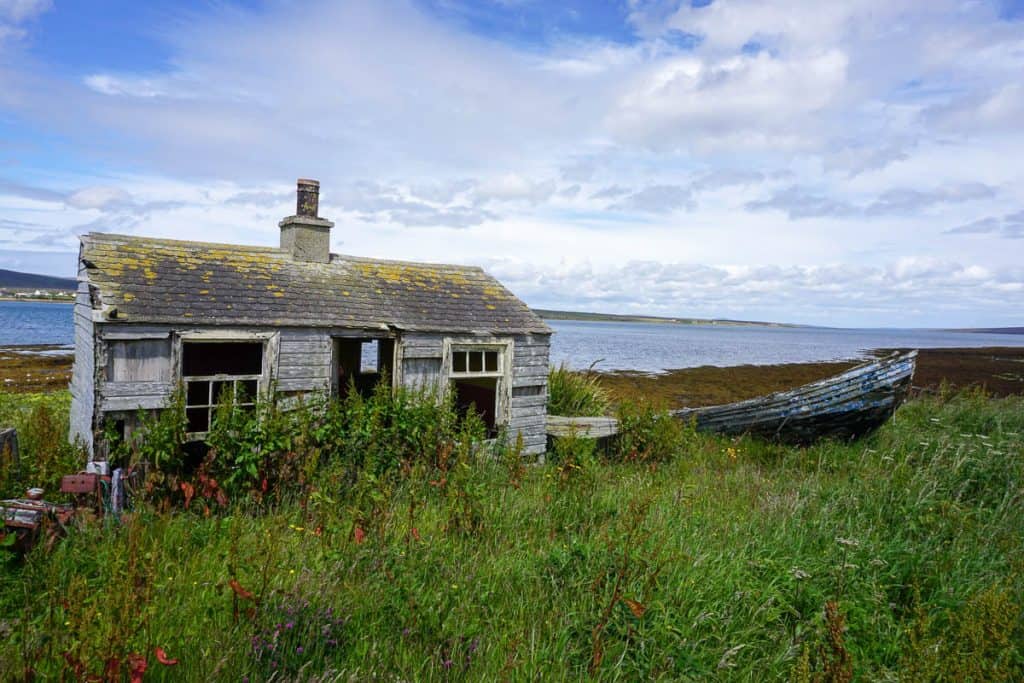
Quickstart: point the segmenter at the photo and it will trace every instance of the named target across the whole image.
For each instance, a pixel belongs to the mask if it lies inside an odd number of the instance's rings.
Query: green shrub
[[[17,430],[19,445],[19,460],[17,464],[4,454],[0,454],[0,497],[23,496],[26,488],[39,487],[45,489],[48,500],[59,497],[60,482],[63,475],[79,471],[84,466],[85,456],[83,447],[68,442],[68,421],[70,398],[68,391],[51,394],[8,394],[0,392],[0,427],[13,427]]]
[[[570,370],[564,363],[556,367],[552,367],[549,372],[548,383],[549,398],[547,410],[549,414],[564,416],[599,416],[607,414],[610,404],[607,392],[602,388],[596,376],[590,371],[583,373]]]
[[[691,432],[684,423],[667,412],[656,407],[651,402],[641,399],[634,401],[624,401],[617,407],[617,416],[619,423],[619,432],[614,453],[618,458],[631,461],[654,462],[671,460],[682,450],[687,442],[687,435]]]

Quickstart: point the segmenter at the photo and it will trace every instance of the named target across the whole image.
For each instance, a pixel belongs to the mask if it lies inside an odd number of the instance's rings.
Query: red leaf
[[[411,531],[411,536],[412,536],[414,540],[418,541],[422,540],[419,532],[417,528],[412,526]]]
[[[148,665],[146,658],[144,656],[136,654],[130,654],[127,659],[127,663],[129,667],[130,677],[130,683],[142,683],[144,674]]]
[[[120,675],[120,661],[116,656],[112,656],[107,660],[104,671],[105,676],[104,680],[112,681],[117,680],[121,680]]]
[[[221,489],[217,489],[215,498],[218,504],[222,507],[227,507],[228,503],[228,499],[225,493]]]
[[[168,666],[173,666],[178,663],[178,659],[172,659],[168,658],[165,651],[160,647],[155,647],[155,655],[158,662],[163,665]]]
[[[359,526],[355,526],[354,532],[355,540],[356,544],[361,544],[364,542],[366,535],[364,531]]]
[[[185,508],[188,508],[193,497],[195,493],[194,487],[189,483],[185,482],[181,482],[180,487],[184,495],[185,499]]]
[[[241,598],[245,600],[254,600],[254,594],[242,587],[237,579],[231,578],[228,583],[232,590]]]

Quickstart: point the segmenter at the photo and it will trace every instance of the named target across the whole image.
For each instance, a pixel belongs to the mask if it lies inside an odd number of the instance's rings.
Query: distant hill
[[[41,289],[69,291],[77,290],[77,281],[70,278],[64,278],[0,269],[0,288],[13,289]]]
[[[746,326],[751,325],[781,327],[796,327],[797,325],[782,323],[720,319],[681,318],[638,315],[607,314],[601,313],[566,311],[543,309],[533,309],[534,313],[544,319],[553,320],[597,321],[620,322],[633,322],[699,325]]]

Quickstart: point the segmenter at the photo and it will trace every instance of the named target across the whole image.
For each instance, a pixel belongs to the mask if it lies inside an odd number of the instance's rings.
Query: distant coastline
[[[548,320],[580,321],[595,322],[622,322],[693,325],[750,326],[784,327],[791,328],[806,326],[794,324],[758,321],[748,321],[725,319],[709,319],[616,314],[540,309],[534,308],[533,311],[543,319]]]
[[[43,297],[22,297],[0,296],[0,301],[5,302],[34,303],[75,304],[74,297],[63,299]]]

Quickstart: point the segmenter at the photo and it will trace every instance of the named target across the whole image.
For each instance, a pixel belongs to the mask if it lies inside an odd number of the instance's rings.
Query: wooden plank
[[[581,417],[547,416],[547,434],[556,437],[563,437],[572,436],[590,438],[602,438],[612,436],[618,433],[618,422],[615,418],[607,417]]]
[[[101,394],[103,398],[113,398],[147,396],[153,396],[157,395],[168,396],[173,392],[173,383],[169,382],[104,382],[101,388]]]
[[[297,355],[301,356],[310,355],[325,355],[330,358],[331,347],[329,340],[325,339],[314,341],[302,341],[282,338],[279,347],[279,352],[283,358],[286,355]]]
[[[143,396],[102,398],[100,406],[100,412],[126,411],[133,412],[139,409],[161,409],[166,407],[168,397],[164,395],[162,396]]]
[[[316,378],[300,378],[296,379],[282,379],[277,382],[276,387],[279,392],[304,391],[328,391],[330,388],[329,380]]]
[[[535,396],[512,396],[511,403],[513,411],[517,411],[529,408],[538,408],[545,413],[548,401],[548,397],[544,394]]]
[[[312,379],[325,380],[330,378],[330,365],[304,365],[302,366],[289,366],[279,367],[277,375],[279,380],[302,379]]]

